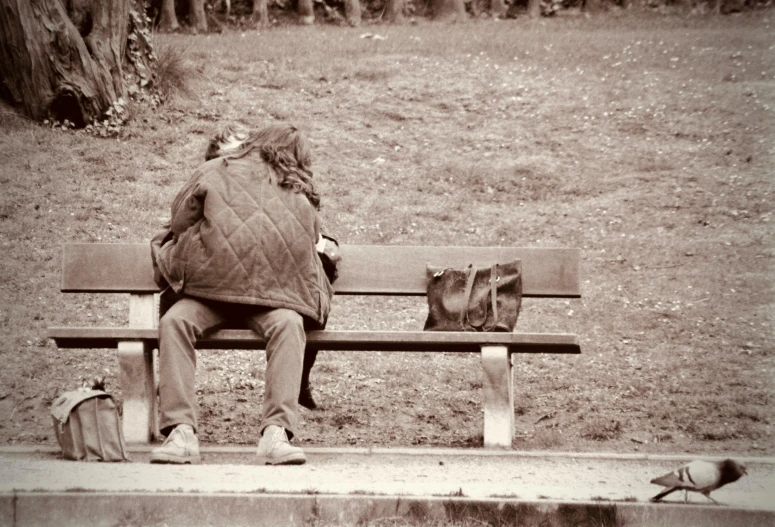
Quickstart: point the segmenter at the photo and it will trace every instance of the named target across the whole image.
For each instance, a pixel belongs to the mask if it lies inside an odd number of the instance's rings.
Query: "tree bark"
[[[384,13],[384,17],[387,22],[392,23],[400,23],[404,20],[403,13],[404,8],[406,0],[387,0]]]
[[[506,10],[506,6],[504,0],[491,0],[490,5],[490,10],[492,18],[499,18],[505,14]]]
[[[193,33],[205,33],[209,31],[207,14],[205,10],[205,0],[183,0],[178,2],[179,6],[188,7],[188,23]],[[159,16],[158,29],[162,32],[174,32],[180,30],[180,25],[177,18],[176,5],[176,0],[161,0],[161,4]],[[227,15],[230,10],[230,2],[225,2]]]
[[[347,22],[350,26],[355,27],[359,26],[361,22],[361,8],[359,0],[345,0],[345,18]]]
[[[189,22],[192,28],[195,33],[207,33],[208,29],[207,17],[206,17],[204,5],[204,0],[189,0]]]
[[[252,5],[252,19],[257,22],[259,26],[263,27],[267,26],[269,22],[268,17],[268,11],[267,0],[253,0]]]
[[[313,0],[298,0],[297,12],[299,18],[299,22],[304,25],[310,25],[314,24],[314,9]]]
[[[19,105],[27,116],[39,121],[49,118],[58,121],[68,120],[78,127],[91,123],[126,93],[122,64],[128,36],[128,21],[130,0],[70,0],[74,23],[60,0],[0,0],[0,76],[13,102]]]
[[[595,14],[601,12],[604,8],[602,2],[599,0],[584,0],[582,4],[582,11],[586,14]]]
[[[466,19],[466,14],[463,0],[433,0],[433,18],[437,20],[454,21],[462,21]]]
[[[540,0],[528,0],[528,14],[529,18],[536,18],[540,16]]]
[[[159,30],[165,32],[171,32],[178,31],[180,27],[176,14],[175,7],[175,0],[162,0],[159,23],[158,24]]]

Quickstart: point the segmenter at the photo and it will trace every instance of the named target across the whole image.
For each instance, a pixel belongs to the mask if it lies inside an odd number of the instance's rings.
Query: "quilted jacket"
[[[256,153],[237,159],[216,158],[203,164],[173,201],[169,239],[156,251],[155,262],[161,275],[176,293],[212,300],[290,309],[304,315],[310,328],[324,328],[329,313],[333,289],[326,276],[315,246],[320,230],[320,221],[316,210],[304,194],[278,186],[276,173]]]

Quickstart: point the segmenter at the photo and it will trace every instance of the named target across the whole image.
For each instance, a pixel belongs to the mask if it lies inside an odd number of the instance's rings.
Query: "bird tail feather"
[[[667,487],[682,486],[686,484],[686,482],[681,480],[678,474],[674,472],[652,479],[650,483],[660,485]]]

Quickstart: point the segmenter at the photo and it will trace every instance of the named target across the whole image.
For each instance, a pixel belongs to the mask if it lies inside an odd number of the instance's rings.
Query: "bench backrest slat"
[[[521,259],[523,270],[523,296],[570,297],[581,297],[580,278],[580,250],[570,248],[460,247],[343,245],[341,251],[340,277],[335,284],[337,294],[400,295],[424,295],[426,291],[425,282],[425,264],[450,267],[464,267],[470,263],[476,266],[488,266],[495,262],[506,262],[515,258]],[[151,293],[159,291],[152,277],[150,246],[146,243],[77,243],[64,245],[63,255],[62,292],[110,292]]]

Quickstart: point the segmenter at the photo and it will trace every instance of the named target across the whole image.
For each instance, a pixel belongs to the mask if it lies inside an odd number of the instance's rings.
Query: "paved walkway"
[[[459,498],[535,502],[645,504],[661,488],[649,483],[650,479],[674,469],[685,461],[703,456],[652,456],[602,455],[431,449],[343,449],[307,448],[308,464],[301,466],[273,467],[255,465],[253,448],[203,448],[203,464],[195,466],[152,465],[148,463],[149,448],[132,449],[130,463],[82,463],[58,459],[58,449],[0,447],[0,494],[19,496],[25,493],[138,493],[147,495],[176,494],[248,494],[253,495],[288,494],[303,496],[335,495],[353,497],[400,496],[406,498]],[[775,520],[775,458],[735,458],[748,464],[749,475],[713,493],[713,497],[725,506],[715,506],[699,494],[690,494],[690,507],[706,509],[711,505],[713,511],[734,510],[767,511],[769,520]],[[648,505],[652,510],[684,508],[683,493],[675,492],[662,504]]]

